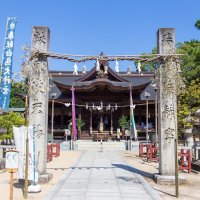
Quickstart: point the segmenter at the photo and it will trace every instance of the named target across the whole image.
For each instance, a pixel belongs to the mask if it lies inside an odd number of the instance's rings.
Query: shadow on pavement
[[[134,173],[139,174],[145,177],[153,179],[153,175],[155,174],[144,171],[138,169],[127,165],[119,164],[111,164],[114,166],[128,171]],[[174,195],[167,192],[165,192],[161,190],[159,190],[152,186],[154,189],[155,190],[157,191],[168,195],[174,197]]]
[[[128,171],[139,174],[145,177],[153,179],[153,174],[148,172],[144,171],[138,169],[127,165],[119,164],[111,164],[114,166]]]

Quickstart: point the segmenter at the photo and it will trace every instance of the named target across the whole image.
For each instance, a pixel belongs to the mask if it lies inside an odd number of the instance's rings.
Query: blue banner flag
[[[14,37],[16,24],[16,20],[17,19],[8,17],[7,20],[6,30],[4,46],[2,58],[1,76],[0,99],[0,109],[1,109],[6,112],[8,110],[10,101],[11,80],[12,78],[12,61],[13,55],[14,41]]]

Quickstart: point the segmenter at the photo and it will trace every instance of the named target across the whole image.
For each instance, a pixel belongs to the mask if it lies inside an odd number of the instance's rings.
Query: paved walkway
[[[82,155],[74,167],[71,168],[60,181],[49,193],[45,200],[131,200],[135,199],[142,200],[152,199],[159,200],[160,198],[158,195],[145,180],[141,176],[134,172],[134,168],[130,167],[123,158],[119,152],[113,151],[85,151]]]

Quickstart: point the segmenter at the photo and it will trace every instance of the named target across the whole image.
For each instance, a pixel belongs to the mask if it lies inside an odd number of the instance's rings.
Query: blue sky
[[[33,26],[48,26],[51,32],[50,51],[54,52],[70,54],[99,55],[102,51],[108,55],[140,54],[144,52],[151,52],[152,48],[156,46],[156,33],[159,28],[176,28],[176,42],[182,42],[194,39],[200,39],[200,32],[193,27],[197,19],[200,19],[200,0],[169,0],[165,1],[161,0],[39,0],[18,0],[20,1],[13,0],[5,1],[1,1],[0,22],[0,54],[2,54],[4,40],[6,21],[8,16],[17,17],[17,23],[15,39],[15,44],[13,66],[13,71],[18,71],[20,68],[21,46],[26,43],[31,45],[31,32]],[[51,59],[49,63],[49,68],[56,70],[73,70],[73,64],[66,61],[56,61]],[[120,62],[120,70],[125,70],[129,64],[134,71],[134,63]],[[87,69],[90,69],[94,63],[86,63]],[[78,64],[80,70],[83,64]],[[115,63],[110,63],[112,68]]]

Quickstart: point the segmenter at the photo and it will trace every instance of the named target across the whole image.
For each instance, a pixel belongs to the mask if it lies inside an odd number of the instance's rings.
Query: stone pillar
[[[30,68],[30,75],[29,108],[29,125],[34,125],[35,129],[36,145],[36,159],[37,167],[39,171],[39,174],[45,174],[46,170],[46,157],[47,145],[48,123],[48,107],[49,85],[48,66],[47,57],[40,55],[39,56],[35,56],[32,60]],[[49,52],[49,41],[50,33],[48,27],[33,27],[32,34],[32,50],[36,51]]]
[[[159,169],[160,175],[175,175],[175,145],[174,140],[176,136],[177,132],[177,107],[176,84],[176,64],[170,59],[166,60],[161,60],[158,71],[158,88],[159,86],[158,93],[159,100],[158,109],[158,122],[159,144]],[[171,54],[175,53],[175,29],[169,28],[162,28],[157,31],[158,51],[159,54]]]

